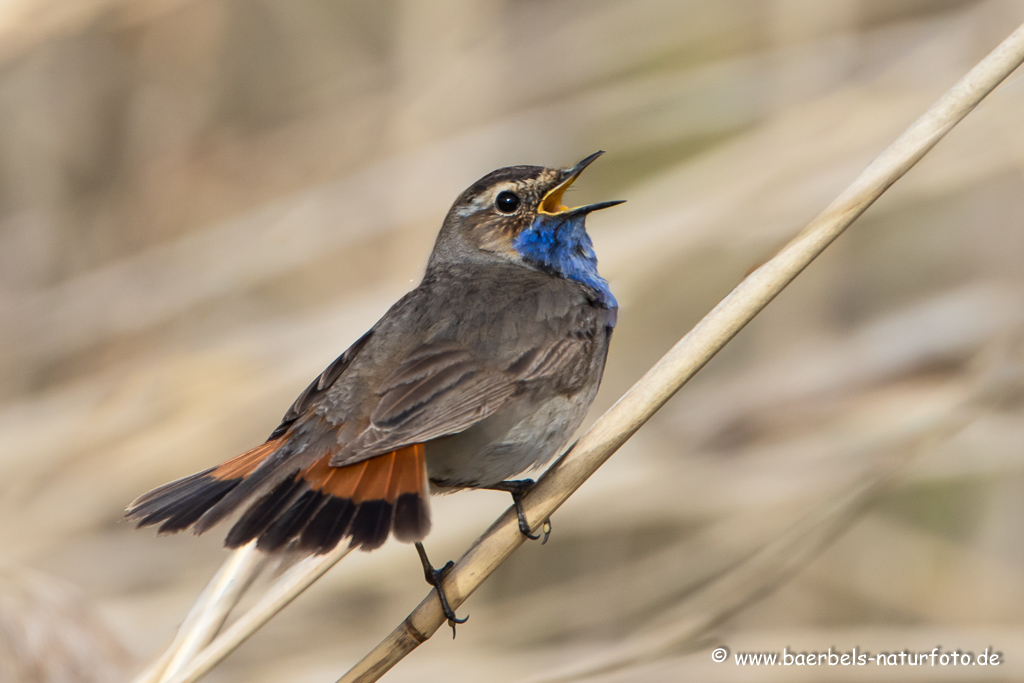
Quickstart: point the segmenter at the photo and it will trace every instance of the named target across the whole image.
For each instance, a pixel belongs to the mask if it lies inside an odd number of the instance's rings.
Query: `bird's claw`
[[[454,639],[456,635],[456,625],[466,623],[470,617],[458,618],[448,601],[447,596],[443,588],[443,580],[454,567],[454,561],[449,561],[438,570],[431,565],[423,547],[421,543],[417,542],[416,547],[422,563],[426,582],[433,586],[441,604],[442,611],[449,625],[452,629]]]
[[[541,534],[533,534],[526,517],[522,501],[523,496],[535,485],[534,480],[530,479],[504,481],[486,488],[507,492],[512,496],[520,533],[525,537],[531,540],[537,540],[542,538]],[[546,544],[551,532],[551,525],[550,520],[546,520],[542,527],[543,537],[542,544]]]
[[[531,540],[537,540],[541,538],[540,534],[532,534],[529,526],[524,516],[519,515],[518,522],[519,530],[522,535]],[[517,508],[517,514],[520,512]]]

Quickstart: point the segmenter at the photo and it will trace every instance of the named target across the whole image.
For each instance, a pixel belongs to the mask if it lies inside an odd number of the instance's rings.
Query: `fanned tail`
[[[416,444],[342,467],[330,467],[331,451],[304,468],[294,470],[285,436],[281,436],[215,467],[168,484],[141,496],[129,506],[127,515],[141,526],[160,525],[159,532],[177,532],[191,527],[200,534],[238,509],[245,509],[227,534],[225,545],[237,548],[255,539],[259,548],[269,552],[280,551],[294,541],[299,549],[318,554],[328,552],[347,536],[352,547],[370,550],[381,546],[392,532],[399,541],[409,542],[424,539],[430,527],[424,445]]]
[[[260,445],[217,466],[161,486],[139,497],[128,506],[127,518],[137,521],[139,527],[160,524],[159,533],[174,533],[193,526],[201,517],[219,504],[244,481],[252,475],[267,459],[282,446],[283,437]]]

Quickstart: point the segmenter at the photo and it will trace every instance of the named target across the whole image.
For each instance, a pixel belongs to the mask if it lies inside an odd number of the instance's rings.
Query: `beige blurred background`
[[[623,306],[604,382],[591,421],[739,280],[830,201],[874,155],[1024,19],[1024,0],[463,0],[355,2],[338,0],[6,0],[0,11],[0,682],[125,681],[167,645],[191,603],[225,557],[218,534],[160,538],[122,522],[124,504],[146,489],[216,463],[263,440],[299,390],[418,280],[443,213],[463,188],[493,168],[518,163],[566,165],[599,148],[609,151],[577,184],[576,203],[624,198],[628,203],[589,221],[602,266]],[[1024,680],[1024,393],[1021,389],[1024,307],[1024,80],[1018,73],[999,89],[807,271],[558,512],[550,544],[527,544],[459,612],[473,616],[453,643],[443,631],[390,673],[389,681],[534,681],[609,659],[615,671],[580,680]],[[427,591],[412,547],[391,543],[379,552],[350,556],[224,663],[210,681],[333,681],[399,622]],[[711,663],[710,648],[721,643],[734,650],[998,650],[1006,663],[997,669],[749,668]],[[457,557],[509,504],[503,493],[471,492],[435,500],[431,557]]]

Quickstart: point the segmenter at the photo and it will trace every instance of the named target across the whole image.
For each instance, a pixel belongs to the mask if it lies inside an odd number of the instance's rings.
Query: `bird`
[[[429,495],[467,489],[495,489],[512,494],[521,533],[536,540],[523,512],[522,498],[534,480],[513,478],[551,461],[567,444],[593,402],[601,381],[619,305],[598,269],[597,258],[584,222],[590,213],[622,203],[619,199],[570,208],[563,204],[565,192],[603,151],[599,151],[566,168],[519,165],[494,170],[459,195],[444,219],[420,284],[407,294],[304,389],[264,443],[222,463],[151,490],[130,503],[125,514],[140,527],[159,525],[158,532],[206,531],[231,516],[235,520],[225,536],[225,546],[235,549],[255,541],[257,549],[270,553],[293,551],[323,555],[347,538],[350,547],[368,551],[380,547],[390,537],[415,544],[428,583],[433,586],[450,625],[465,622],[451,608],[441,585],[453,562],[435,570],[422,544],[431,527]]]

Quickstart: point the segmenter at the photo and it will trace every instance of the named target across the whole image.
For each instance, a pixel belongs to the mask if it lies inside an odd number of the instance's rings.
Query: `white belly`
[[[432,483],[440,489],[488,486],[510,479],[532,467],[544,464],[559,454],[581,422],[591,401],[577,395],[571,400],[563,396],[550,399],[540,406],[525,410],[528,414],[509,426],[508,416],[497,415],[462,433],[428,442],[426,454],[428,475]]]

